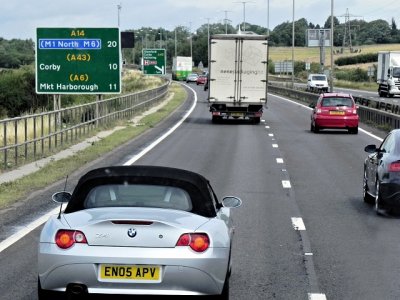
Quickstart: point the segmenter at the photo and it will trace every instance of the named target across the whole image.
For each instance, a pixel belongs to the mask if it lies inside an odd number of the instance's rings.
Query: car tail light
[[[59,230],[56,235],[55,239],[57,246],[63,249],[67,249],[71,247],[76,243],[82,243],[87,244],[87,241],[85,236],[81,231],[71,230]]]
[[[191,249],[197,252],[203,252],[209,248],[209,244],[210,244],[208,235],[204,233],[187,233],[182,235],[181,236],[176,245],[177,246],[190,246]]]
[[[400,161],[396,161],[398,162],[394,162],[389,165],[389,172],[400,172]]]

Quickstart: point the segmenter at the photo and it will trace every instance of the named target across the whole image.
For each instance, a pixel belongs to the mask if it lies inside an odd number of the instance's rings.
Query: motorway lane
[[[366,153],[362,150],[366,144],[380,144],[377,140],[361,132],[357,135],[351,135],[338,131],[324,132],[316,134],[309,132],[310,123],[309,118],[304,117],[305,108],[292,106],[291,113],[288,113],[288,105],[283,101],[273,101],[269,110],[275,114],[267,114],[267,119],[276,134],[280,146],[285,152],[288,168],[296,195],[296,200],[301,210],[314,253],[314,260],[321,290],[325,293],[328,299],[400,299],[400,288],[398,277],[400,262],[398,257],[400,238],[398,234],[399,218],[384,218],[376,216],[371,206],[364,203],[362,199],[362,185],[363,163]],[[286,122],[281,122],[284,115]]]
[[[327,299],[398,299],[400,294],[397,278],[400,265],[397,256],[399,240],[396,230],[399,219],[377,217],[370,206],[362,203],[361,194],[363,148],[366,144],[379,142],[361,132],[357,135],[350,135],[337,132],[314,134],[309,131],[309,111],[303,107],[272,96],[265,114],[266,123],[257,125],[244,122],[224,122],[220,124],[212,124],[202,88],[192,85],[198,92],[198,103],[195,110],[179,129],[136,163],[182,167],[202,173],[210,179],[218,195],[237,195],[245,201],[242,207],[232,211],[236,224],[236,235],[233,248],[233,272],[231,282],[231,299],[308,299],[308,292],[326,294]],[[33,299],[36,292],[36,280],[35,276],[38,229],[13,246],[0,253],[0,299]],[[106,164],[122,164],[163,131],[158,127],[147,137],[143,136],[90,166],[96,167]],[[306,230],[298,231],[293,228],[292,217],[298,217],[304,220]],[[290,183],[291,188],[285,188],[282,184],[283,180]],[[282,163],[277,163],[277,159],[282,159]],[[170,123],[163,124],[168,128]]]
[[[189,119],[168,139],[163,142],[157,151],[151,152],[137,163],[174,166],[197,171],[209,178],[219,197],[226,195],[236,195],[242,198],[244,203],[242,207],[232,211],[237,226],[233,252],[233,269],[231,285],[231,299],[307,299],[308,283],[302,247],[298,232],[293,229],[291,219],[296,214],[296,208],[290,198],[289,192],[282,187],[282,180],[287,176],[275,159],[279,157],[279,149],[273,148],[273,141],[262,124],[254,125],[249,122],[224,122],[220,124],[212,124],[205,100],[205,93],[200,91],[198,106]]]

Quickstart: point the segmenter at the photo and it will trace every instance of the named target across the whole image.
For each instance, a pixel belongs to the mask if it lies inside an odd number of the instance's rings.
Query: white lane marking
[[[307,252],[306,251],[305,256],[313,256],[313,253],[309,252]]]
[[[306,230],[304,223],[302,218],[297,218],[293,217],[291,218],[292,222],[292,225],[295,230]]]
[[[275,135],[273,133],[269,133],[268,136],[273,137]]]
[[[272,144],[273,149],[274,148],[278,148],[278,144]]]
[[[269,129],[271,127],[269,126],[265,126],[266,129]]]
[[[60,208],[59,207],[52,210],[29,224],[23,229],[17,232],[4,240],[0,244],[0,253],[7,248],[40,226],[48,220],[50,216],[54,215],[58,213]],[[190,114],[194,109],[197,103],[197,95],[195,91],[191,87],[187,86],[194,94],[194,102],[192,106],[188,112],[184,115],[180,121],[163,135],[139,153],[123,164],[124,165],[130,165],[139,159],[147,153],[168,136],[180,126],[183,122]]]
[[[299,105],[309,110],[313,110],[310,107],[305,105],[292,100],[290,100],[286,98],[280,96],[274,95],[276,97],[285,101],[290,102],[294,104]],[[376,139],[381,142],[383,141],[383,139],[363,129],[359,127],[359,131],[360,131],[370,136],[375,139]]]
[[[197,95],[195,91],[190,87],[186,85],[194,94],[194,102],[192,106],[178,123],[176,123],[173,127],[160,137],[144,149],[139,153],[134,156],[129,160],[122,165],[131,165],[146,154],[172,133],[179,127],[192,112],[194,109],[197,103]]]
[[[324,295],[326,294],[316,293],[309,293],[308,295],[308,299],[311,300],[327,300],[326,296]]]
[[[281,158],[276,158],[276,162],[279,164],[283,164],[284,162],[285,161]]]
[[[283,188],[291,188],[291,184],[290,181],[286,180],[282,180],[282,184]]]

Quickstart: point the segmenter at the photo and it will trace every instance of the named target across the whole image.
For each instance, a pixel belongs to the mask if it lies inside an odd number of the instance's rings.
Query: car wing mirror
[[[63,203],[68,203],[70,201],[71,197],[72,196],[70,192],[62,191],[63,192],[58,192],[53,194],[52,197],[52,199],[54,202],[62,204]]]
[[[369,145],[365,147],[364,150],[364,151],[368,153],[372,153],[377,152],[377,150],[376,145]]]
[[[233,196],[227,196],[222,199],[222,205],[225,207],[230,208],[234,208],[238,207],[242,205],[242,200],[240,198]]]

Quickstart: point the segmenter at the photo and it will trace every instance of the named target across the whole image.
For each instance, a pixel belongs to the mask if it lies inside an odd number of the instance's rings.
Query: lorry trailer
[[[378,87],[378,93],[380,97],[392,97],[395,95],[400,95],[400,51],[379,51],[378,54],[377,79]]]
[[[212,121],[215,122],[224,118],[245,119],[251,120],[255,123],[259,123],[267,103],[268,57],[268,47],[267,36],[263,35],[249,34],[218,34],[210,36],[209,71],[208,94],[209,110],[211,113]]]

